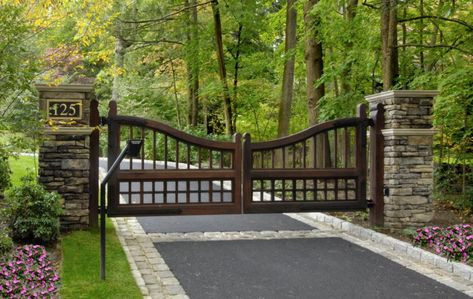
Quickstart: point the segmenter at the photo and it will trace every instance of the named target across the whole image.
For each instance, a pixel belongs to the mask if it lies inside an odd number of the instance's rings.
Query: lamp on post
[[[100,185],[100,279],[105,280],[105,220],[106,209],[105,206],[105,188],[107,183],[110,178],[115,172],[119,167],[122,161],[126,156],[132,157],[138,157],[141,150],[143,144],[143,140],[128,140],[126,145],[118,157],[108,171],[105,176]]]

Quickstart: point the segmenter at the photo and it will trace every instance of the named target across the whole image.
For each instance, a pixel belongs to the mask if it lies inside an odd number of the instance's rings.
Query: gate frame
[[[360,103],[357,107],[357,117],[334,120],[318,124],[296,134],[270,141],[251,143],[251,137],[248,133],[244,135],[243,154],[243,203],[243,213],[269,213],[324,211],[348,211],[365,209],[371,206],[372,202],[368,202],[366,195],[367,171],[367,127],[373,124],[372,120],[366,116],[366,106]],[[351,127],[356,128],[356,139],[355,150],[356,164],[355,168],[292,168],[252,169],[252,150],[268,150],[290,146],[323,132],[333,129]],[[252,181],[255,177],[262,180],[280,179],[285,180],[310,179],[316,178],[325,179],[357,179],[357,188],[356,201],[328,201],[256,202],[252,202]]]
[[[123,171],[117,170],[115,174],[111,176],[108,186],[108,213],[109,217],[120,216],[175,215],[200,215],[223,214],[241,214],[242,198],[241,191],[242,169],[241,165],[242,159],[241,134],[235,133],[231,142],[215,141],[197,137],[175,129],[162,123],[137,117],[117,115],[117,105],[115,101],[111,101],[109,105],[110,109],[108,117],[109,133],[108,146],[108,167],[110,168],[120,152],[120,124],[151,129],[159,131],[174,138],[178,141],[204,148],[228,151],[232,151],[232,169],[186,169],[160,170],[156,169],[148,170],[129,170]],[[145,207],[141,205],[134,207],[130,205],[120,208],[119,199],[119,179],[126,179],[140,181],[148,180],[152,181],[157,179],[166,180],[181,180],[186,181],[203,179],[211,181],[220,179],[232,180],[232,202],[212,203],[193,203],[179,204],[176,198],[176,203],[163,205],[156,204]],[[135,180],[134,175],[140,176]],[[142,153],[142,160],[145,160]]]

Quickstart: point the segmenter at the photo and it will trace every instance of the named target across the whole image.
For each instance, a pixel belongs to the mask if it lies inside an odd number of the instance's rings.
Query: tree
[[[393,88],[399,75],[397,39],[397,0],[381,0],[381,42],[382,68],[383,90],[388,90]]]
[[[288,136],[291,113],[293,94],[295,59],[295,50],[297,41],[296,37],[297,21],[297,13],[295,5],[296,0],[287,0],[286,22],[285,41],[285,60],[283,77],[282,82],[282,90],[279,108],[278,125],[278,137]]]
[[[199,43],[198,24],[197,1],[193,0],[189,3],[189,0],[185,0],[185,4],[188,9],[186,10],[187,24],[186,32],[187,38],[186,43],[187,53],[186,62],[188,81],[188,102],[187,100],[188,112],[187,123],[191,126],[197,126],[198,116],[199,82]]]
[[[223,46],[222,29],[220,13],[218,0],[212,0],[212,8],[214,20],[215,36],[216,47],[217,57],[219,72],[220,79],[222,87],[222,94],[224,106],[225,126],[225,130],[227,135],[232,135],[234,132],[232,121],[233,118],[232,113],[232,108],[230,94],[228,87],[226,70]]]
[[[319,83],[317,87],[316,86],[317,81],[321,79],[323,74],[323,56],[322,41],[321,43],[317,27],[320,26],[320,21],[318,17],[313,15],[312,11],[313,7],[317,4],[318,0],[308,0],[305,6],[304,13],[304,20],[306,28],[305,56],[307,83],[306,91],[307,95],[307,102],[309,125],[313,125],[317,123],[318,117],[317,109],[318,109],[319,102],[325,93],[325,88],[324,83]]]

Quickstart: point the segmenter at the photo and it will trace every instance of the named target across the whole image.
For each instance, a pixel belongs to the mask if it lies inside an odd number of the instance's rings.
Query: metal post
[[[105,257],[106,253],[105,242],[106,231],[105,227],[106,223],[105,218],[106,214],[105,205],[105,190],[107,182],[114,173],[119,167],[122,161],[126,155],[133,156],[139,155],[139,149],[141,148],[143,141],[141,140],[128,140],[126,147],[122,151],[118,157],[108,171],[100,185],[101,192],[100,197],[100,256],[100,278],[105,281]]]

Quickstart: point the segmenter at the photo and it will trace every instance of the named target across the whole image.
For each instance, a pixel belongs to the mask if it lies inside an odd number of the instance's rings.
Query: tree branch
[[[473,52],[468,51],[460,48],[456,45],[452,44],[453,45],[439,45],[441,44],[434,45],[416,44],[402,44],[404,45],[400,45],[396,46],[399,48],[408,47],[413,47],[432,48],[442,48],[453,49],[458,50],[458,51],[468,55],[473,55]]]
[[[400,19],[399,18],[398,23],[400,23],[412,21],[424,19],[435,19],[449,22],[453,22],[461,25],[466,27],[470,30],[473,31],[473,25],[466,22],[465,21],[453,18],[439,17],[441,16],[424,15],[426,16],[420,16],[409,18],[404,19]]]
[[[184,43],[179,41],[165,39],[162,39],[158,40],[124,40],[128,43],[132,43],[131,44],[135,43],[140,44],[153,44],[166,43],[175,44],[184,45]]]
[[[171,17],[181,13],[189,9],[209,4],[213,1],[206,1],[208,2],[193,4],[195,5],[191,5],[184,7],[169,14],[160,18],[147,20],[134,21],[126,20],[120,20],[121,22],[126,23],[138,24],[149,23],[159,22],[171,20],[173,19]]]
[[[363,5],[373,9],[378,9],[381,7],[377,6],[373,5],[374,4],[367,3],[367,0],[364,0],[362,4]]]

